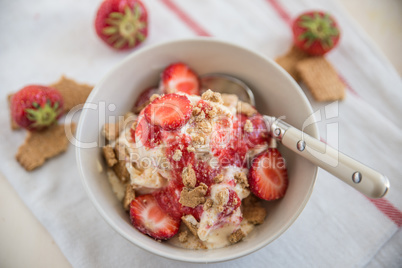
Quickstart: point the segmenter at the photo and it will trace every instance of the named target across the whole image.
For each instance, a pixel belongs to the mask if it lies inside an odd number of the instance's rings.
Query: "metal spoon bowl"
[[[314,138],[283,121],[272,116],[264,115],[263,117],[268,128],[270,135],[277,140],[281,142],[284,146],[334,175],[357,190],[371,198],[381,198],[387,193],[390,186],[388,179],[383,175],[367,166],[355,160],[324,143]],[[242,81],[230,75],[217,73],[211,73],[201,76],[201,85],[204,90],[210,89],[217,92],[237,95],[241,101],[249,103],[255,107],[255,99],[252,90]]]

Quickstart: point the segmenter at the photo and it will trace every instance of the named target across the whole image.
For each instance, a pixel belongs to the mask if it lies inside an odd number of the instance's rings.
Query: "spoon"
[[[286,147],[337,177],[368,197],[373,198],[380,198],[386,195],[390,186],[388,179],[383,175],[369,167],[347,156],[336,149],[292,126],[284,121],[268,115],[263,116],[271,136],[282,143]],[[255,107],[255,101],[254,96],[250,88],[244,82],[227,74],[211,73],[201,76],[201,83],[203,88],[208,89],[222,93],[233,94],[237,95],[241,101],[249,103]]]

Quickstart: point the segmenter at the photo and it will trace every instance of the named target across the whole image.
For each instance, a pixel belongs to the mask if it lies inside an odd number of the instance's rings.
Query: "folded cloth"
[[[246,257],[215,265],[221,267],[273,267],[277,266],[320,267],[368,266],[398,267],[402,262],[401,248],[402,202],[399,162],[402,151],[402,81],[391,65],[376,49],[362,32],[334,1],[292,0],[283,1],[273,0],[244,1],[240,0],[202,1],[174,0],[146,0],[145,4],[150,14],[150,36],[142,47],[167,40],[200,35],[217,37],[249,48],[270,58],[284,54],[291,46],[290,19],[307,9],[329,10],[338,21],[342,30],[340,45],[326,57],[348,85],[345,99],[341,102],[329,103],[316,103],[308,91],[304,89],[315,111],[321,113],[322,120],[318,122],[322,138],[342,151],[388,176],[392,187],[384,200],[370,200],[324,171],[320,171],[311,199],[297,221],[278,239],[264,248]],[[25,136],[24,130],[10,131],[7,111],[0,112],[0,134],[3,140],[0,144],[0,170],[10,182],[28,207],[50,233],[73,267],[186,267],[191,265],[158,257],[131,244],[108,226],[91,204],[82,187],[76,166],[74,149],[72,145],[67,152],[48,162],[41,168],[28,173],[15,161],[14,155]],[[7,33],[0,44],[0,76],[2,83],[0,91],[0,107],[7,107],[7,94],[31,83],[49,84],[56,81],[61,74],[89,83],[99,81],[106,71],[131,52],[113,52],[94,35],[93,20],[99,1],[81,1],[79,5],[70,1],[47,1],[36,2],[34,8],[19,1],[11,1],[3,6],[0,22],[7,26]]]

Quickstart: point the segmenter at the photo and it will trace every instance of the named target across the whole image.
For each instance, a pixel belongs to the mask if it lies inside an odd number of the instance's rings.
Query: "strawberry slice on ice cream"
[[[173,93],[180,92],[185,93],[191,95],[200,95],[200,84],[198,76],[194,71],[190,69],[190,67],[183,63],[177,62],[179,63],[174,63],[165,68],[161,75],[160,87],[164,93]]]
[[[190,100],[186,96],[177,94],[166,94],[156,99],[152,102],[145,108],[144,115],[147,121],[152,124],[160,127],[165,130],[174,130],[179,128],[186,124],[190,117],[192,112],[192,106]]]
[[[130,209],[130,216],[132,224],[140,231],[145,234],[149,235],[155,239],[166,240],[171,238],[178,232],[181,221],[173,218],[163,210],[159,206],[156,200],[151,194],[147,194],[138,197],[131,202]]]
[[[288,184],[288,180],[287,171],[286,167],[285,162],[279,151],[275,148],[269,148],[268,151],[264,152],[260,154],[254,158],[251,166],[248,180],[252,193],[258,197],[265,200],[273,200],[278,199],[284,196],[286,192]]]

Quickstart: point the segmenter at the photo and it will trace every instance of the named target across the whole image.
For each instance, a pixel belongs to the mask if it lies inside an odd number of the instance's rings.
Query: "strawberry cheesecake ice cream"
[[[109,143],[102,149],[109,169],[108,174],[113,189],[129,213],[132,225],[143,233],[157,240],[167,240],[180,247],[196,249],[204,248],[220,248],[240,241],[252,230],[254,225],[263,223],[266,216],[266,211],[262,204],[263,200],[274,200],[284,196],[288,183],[285,163],[278,150],[272,147],[266,126],[262,117],[253,106],[238,100],[237,96],[217,93],[210,89],[202,91],[197,74],[183,63],[175,63],[170,65],[162,72],[159,87],[150,87],[141,94],[136,102],[132,112],[126,115],[124,124],[114,125],[106,124],[103,132]]]

